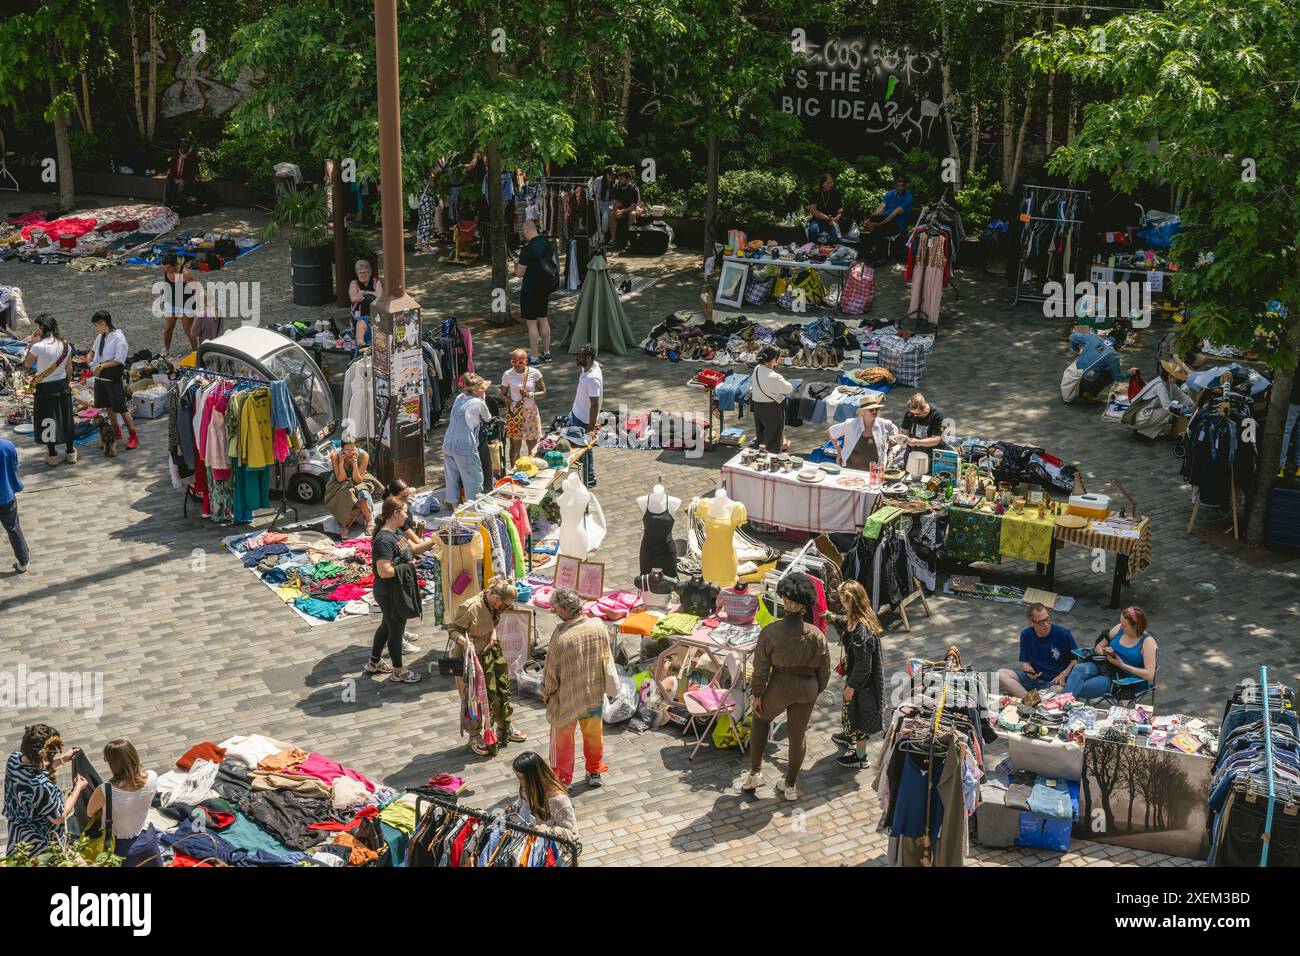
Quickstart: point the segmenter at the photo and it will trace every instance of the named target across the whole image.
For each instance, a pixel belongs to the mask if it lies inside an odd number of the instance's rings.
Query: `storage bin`
[[[1104,519],[1109,517],[1109,496],[1093,493],[1081,495],[1071,495],[1068,506],[1068,513],[1094,519]]]
[[[1014,845],[1025,847],[1062,852],[1068,851],[1070,842],[1072,825],[1079,820],[1079,781],[1067,781],[1073,812],[1072,820],[1043,817],[1027,811],[1020,811],[1019,832]]]

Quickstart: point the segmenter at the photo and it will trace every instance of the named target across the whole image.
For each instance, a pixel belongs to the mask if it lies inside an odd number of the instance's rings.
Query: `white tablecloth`
[[[741,465],[739,454],[722,466],[721,472],[730,498],[745,505],[748,519],[791,530],[814,532],[852,532],[858,529],[874,509],[876,494],[861,488],[846,488],[835,484],[836,477],[857,476],[867,480],[867,473],[844,468],[841,476],[829,475],[819,482],[801,482],[794,473],[759,472]]]

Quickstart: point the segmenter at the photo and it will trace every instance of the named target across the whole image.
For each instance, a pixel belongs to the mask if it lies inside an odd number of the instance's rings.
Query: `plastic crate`
[[[1073,811],[1072,820],[1066,820],[1039,816],[1027,811],[1020,811],[1019,832],[1015,842],[1017,846],[1063,852],[1069,848],[1073,823],[1079,819],[1079,785],[1077,781],[1067,781]]]

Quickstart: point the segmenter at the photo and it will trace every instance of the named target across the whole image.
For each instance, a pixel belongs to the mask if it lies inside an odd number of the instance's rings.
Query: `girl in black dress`
[[[852,769],[864,769],[870,764],[865,751],[868,737],[883,730],[882,710],[884,689],[880,636],[883,629],[871,607],[865,588],[858,581],[847,581],[837,590],[846,610],[846,615],[832,615],[831,619],[840,631],[843,653],[840,669],[845,678],[844,701],[842,713],[842,732],[831,737],[836,744],[853,749],[837,758],[839,765]]]

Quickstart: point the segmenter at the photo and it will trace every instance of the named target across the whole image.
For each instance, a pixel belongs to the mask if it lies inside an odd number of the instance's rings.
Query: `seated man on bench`
[[[612,191],[612,201],[609,217],[609,240],[611,245],[618,246],[620,231],[625,243],[628,229],[635,228],[638,216],[645,214],[639,190],[631,181],[630,174],[626,169],[618,173],[617,183]]]

